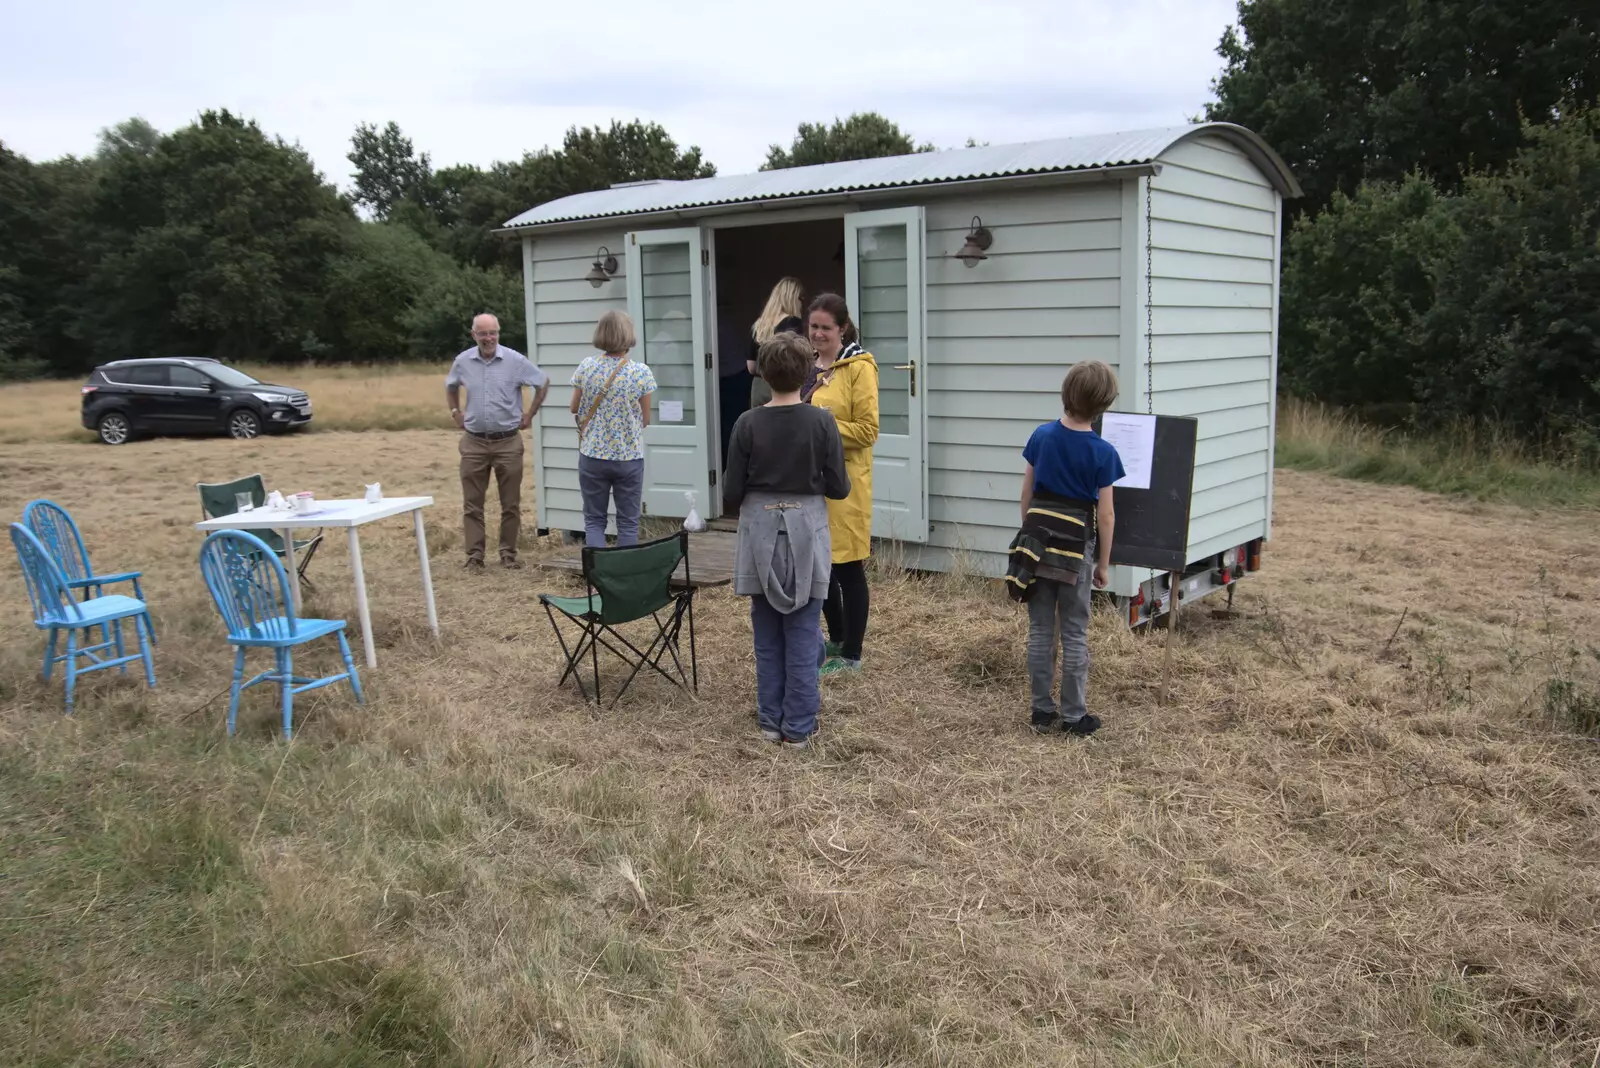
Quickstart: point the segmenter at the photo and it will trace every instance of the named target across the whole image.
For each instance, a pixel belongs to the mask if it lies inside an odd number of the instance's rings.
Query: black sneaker
[[[1087,736],[1092,734],[1100,728],[1102,722],[1100,718],[1092,714],[1085,714],[1081,719],[1071,722],[1063,722],[1061,729],[1062,734],[1076,736]]]
[[[1037,716],[1030,716],[1029,729],[1036,734],[1043,735],[1048,735],[1054,732],[1054,718],[1044,718]]]

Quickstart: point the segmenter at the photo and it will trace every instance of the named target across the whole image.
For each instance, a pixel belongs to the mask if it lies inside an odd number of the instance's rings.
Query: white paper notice
[[[1115,487],[1150,489],[1156,421],[1155,416],[1107,412],[1102,418],[1102,437],[1115,447],[1125,469],[1125,477],[1114,483]]]
[[[664,400],[659,403],[659,414],[662,422],[682,422],[684,415],[684,406],[682,401],[668,401]]]

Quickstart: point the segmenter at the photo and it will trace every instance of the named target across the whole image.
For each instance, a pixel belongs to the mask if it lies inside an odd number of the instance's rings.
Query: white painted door
[[[922,207],[853,213],[844,218],[846,246],[846,295],[864,347],[874,354],[879,371],[880,436],[874,451],[872,536],[910,542],[926,542],[929,536],[926,475],[926,440],[924,406],[926,387],[923,259],[924,227]]]
[[[707,341],[708,321],[702,234],[698,228],[629,233],[626,252],[629,311],[637,330],[638,346],[632,354],[651,368],[658,387],[652,399],[651,422],[645,433],[645,485],[643,497],[644,515],[680,518],[688,514],[687,492],[695,492],[701,516],[708,512],[712,464],[710,441],[717,414],[712,405],[705,368],[711,349]]]

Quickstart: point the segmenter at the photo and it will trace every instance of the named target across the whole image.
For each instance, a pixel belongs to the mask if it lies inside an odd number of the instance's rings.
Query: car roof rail
[[[137,364],[201,363],[219,364],[222,362],[214,357],[196,356],[184,356],[180,357],[156,357],[128,358],[110,361],[100,365],[96,369]]]

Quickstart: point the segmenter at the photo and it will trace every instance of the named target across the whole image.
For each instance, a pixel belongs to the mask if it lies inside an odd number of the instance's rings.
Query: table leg
[[[415,534],[419,556],[421,576],[424,590],[428,622],[433,637],[438,640],[440,635],[434,593],[431,582],[431,569],[425,533],[422,510],[416,508],[413,512]]]
[[[290,584],[294,609],[297,614],[301,612],[303,607],[299,573],[295,556],[293,529],[285,528],[278,533],[285,548],[285,554],[284,561],[286,565]]]
[[[362,637],[367,666],[371,668],[376,668],[376,654],[359,540],[358,527],[353,526],[349,528],[349,550],[354,578],[358,615],[362,631]]]

